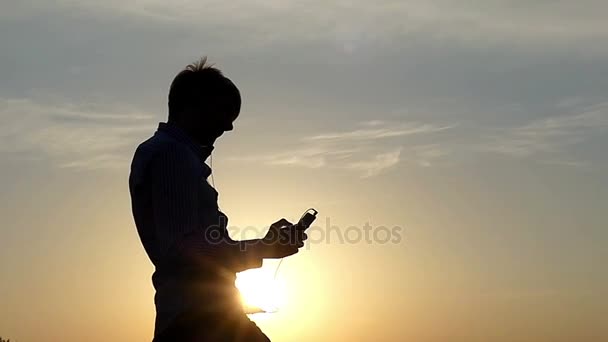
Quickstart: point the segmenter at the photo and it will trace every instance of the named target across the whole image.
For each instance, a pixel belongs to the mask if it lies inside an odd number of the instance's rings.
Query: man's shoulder
[[[186,163],[190,163],[195,157],[186,145],[181,142],[166,135],[156,132],[156,134],[139,144],[135,151],[131,164],[131,178],[142,180],[153,161],[161,158],[170,159],[175,162],[180,160]]]
[[[157,132],[155,134],[138,145],[134,155],[134,160],[139,158],[148,159],[152,159],[157,156],[165,154],[179,155],[188,156],[189,149],[185,144],[175,139],[168,135]]]

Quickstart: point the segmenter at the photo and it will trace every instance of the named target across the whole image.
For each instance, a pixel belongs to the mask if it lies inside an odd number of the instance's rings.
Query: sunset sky
[[[238,85],[244,102],[234,130],[218,140],[213,156],[214,179],[222,208],[235,228],[256,227],[261,237],[266,226],[282,217],[295,221],[309,206],[320,210],[317,233],[332,225],[342,234],[350,227],[401,227],[397,241],[347,242],[313,236],[307,249],[283,262],[278,278],[285,293],[279,312],[252,317],[274,341],[296,341],[535,342],[608,340],[608,224],[608,21],[608,2],[601,0],[560,1],[438,0],[371,1],[118,1],[73,1],[0,1],[0,304],[0,336],[21,342],[151,341],[154,321],[152,266],[140,244],[132,218],[128,188],[129,165],[134,149],[166,119],[167,91],[172,79],[184,66],[204,55]],[[258,274],[272,275],[278,262],[268,260]]]

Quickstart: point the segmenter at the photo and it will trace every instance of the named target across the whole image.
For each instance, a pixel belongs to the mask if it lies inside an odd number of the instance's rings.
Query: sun
[[[240,291],[243,304],[247,312],[251,313],[262,312],[270,313],[278,311],[285,303],[285,283],[281,277],[274,278],[274,270],[266,268],[259,268],[246,271],[238,274],[235,285]]]

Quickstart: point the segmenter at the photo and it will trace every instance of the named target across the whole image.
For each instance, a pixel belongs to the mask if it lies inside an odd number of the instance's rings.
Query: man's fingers
[[[280,253],[281,257],[291,256],[292,255],[297,253],[299,249],[292,245],[283,245],[280,249]]]
[[[293,226],[289,228],[291,229],[287,229],[285,230],[289,230],[289,233],[295,240],[299,241],[303,241],[307,240],[308,236],[305,232],[305,231],[295,226]]]
[[[289,222],[289,221],[284,218],[282,218],[271,225],[274,227],[279,227],[290,226],[293,224]]]
[[[304,245],[304,241],[308,238],[307,234],[300,230],[292,229],[282,229],[280,233],[280,238],[279,243],[287,247],[289,246],[297,248],[302,248]]]

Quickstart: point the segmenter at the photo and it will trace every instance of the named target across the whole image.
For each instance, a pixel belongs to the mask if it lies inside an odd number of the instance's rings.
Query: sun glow
[[[237,275],[236,285],[241,293],[241,299],[246,310],[252,313],[259,312],[265,312],[269,313],[278,311],[285,303],[286,298],[285,283],[280,276],[275,279],[274,274],[274,269],[270,268],[262,268],[245,271]]]

